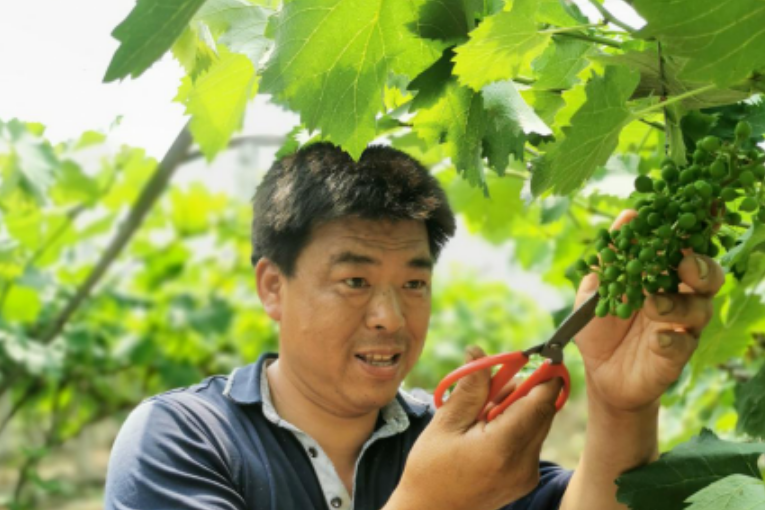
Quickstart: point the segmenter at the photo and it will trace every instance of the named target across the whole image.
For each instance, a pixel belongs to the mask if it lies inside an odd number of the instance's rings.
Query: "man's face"
[[[310,240],[299,256],[293,278],[283,279],[280,295],[280,370],[286,372],[302,393],[319,405],[336,414],[347,416],[362,415],[379,409],[394,398],[400,384],[421,354],[430,318],[432,265],[426,228],[422,221],[387,222],[347,218],[330,222],[314,229]]]

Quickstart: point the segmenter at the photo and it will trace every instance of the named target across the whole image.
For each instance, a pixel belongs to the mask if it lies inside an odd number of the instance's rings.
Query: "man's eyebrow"
[[[365,255],[348,251],[344,251],[332,256],[330,260],[330,266],[347,264],[352,265],[380,265],[381,263],[378,259]],[[408,266],[417,269],[425,269],[431,271],[433,270],[433,261],[427,257],[414,257],[408,262]]]

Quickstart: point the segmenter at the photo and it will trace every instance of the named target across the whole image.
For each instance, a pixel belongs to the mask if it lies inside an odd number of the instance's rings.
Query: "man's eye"
[[[357,277],[353,277],[355,278],[348,278],[343,281],[351,288],[356,289],[364,288],[363,287],[367,285],[366,284],[366,280],[363,278]]]
[[[408,289],[416,290],[420,290],[426,287],[428,283],[423,280],[414,280],[407,282],[408,283],[404,286]]]

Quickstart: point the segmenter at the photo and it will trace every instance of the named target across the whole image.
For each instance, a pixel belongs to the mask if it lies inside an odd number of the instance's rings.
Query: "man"
[[[390,148],[372,147],[356,162],[331,144],[314,144],[273,165],[254,197],[252,238],[257,290],[266,313],[279,324],[279,355],[269,354],[227,376],[214,376],[197,385],[154,396],[135,408],[121,430],[112,451],[106,488],[106,509],[384,509],[494,510],[506,505],[513,510],[623,509],[616,501],[614,480],[622,472],[657,459],[657,419],[660,396],[680,374],[711,314],[711,299],[723,282],[722,269],[708,257],[687,256],[678,267],[686,293],[650,297],[644,309],[628,321],[610,317],[592,321],[576,339],[586,366],[589,410],[586,448],[574,474],[538,458],[555,413],[554,403],[562,385],[556,380],[541,385],[489,423],[475,420],[488,395],[489,373],[478,373],[460,382],[445,405],[436,413],[398,389],[421,353],[429,323],[433,263],[455,227],[453,214],[436,180],[415,160]],[[596,277],[585,278],[576,297],[579,304],[597,288]],[[474,347],[468,350],[468,360],[485,355]],[[615,225],[629,221],[634,212],[622,214]]]

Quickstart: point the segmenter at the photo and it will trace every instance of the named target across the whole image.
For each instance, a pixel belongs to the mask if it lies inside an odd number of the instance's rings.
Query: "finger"
[[[693,354],[698,345],[698,340],[690,332],[679,330],[664,329],[657,332],[649,342],[649,348],[655,354],[670,361],[674,365],[681,367],[685,365]],[[667,381],[668,383],[673,381]]]
[[[712,298],[693,294],[682,294],[669,293],[665,294],[653,294],[646,299],[643,311],[648,318],[657,322],[670,323],[675,323],[681,326],[697,337],[712,318],[713,310],[713,303]]]
[[[516,376],[506,383],[487,405],[484,408],[481,416],[484,417],[488,415],[489,411],[504,401],[506,397],[510,395],[518,386],[523,380],[521,377]]]
[[[706,296],[712,296],[717,293],[724,283],[725,277],[723,270],[719,264],[709,257],[701,255],[692,254],[684,257],[678,267],[678,274],[682,282],[686,284],[697,293]]]
[[[512,441],[524,440],[533,445],[541,444],[547,436],[554,417],[557,412],[555,403],[563,386],[563,382],[559,377],[538,385],[531,390],[528,394],[511,405],[490,424],[494,424],[503,430],[503,436]]]
[[[476,419],[486,402],[490,388],[491,368],[474,372],[459,380],[449,398],[436,415],[448,428],[464,431],[468,429],[475,423]],[[476,346],[468,346],[465,352],[465,363],[479,359],[485,356],[483,350]]]
[[[638,212],[632,209],[625,209],[627,210],[622,210],[612,224],[610,228],[611,231],[619,229],[624,225],[628,223],[638,216]]]

